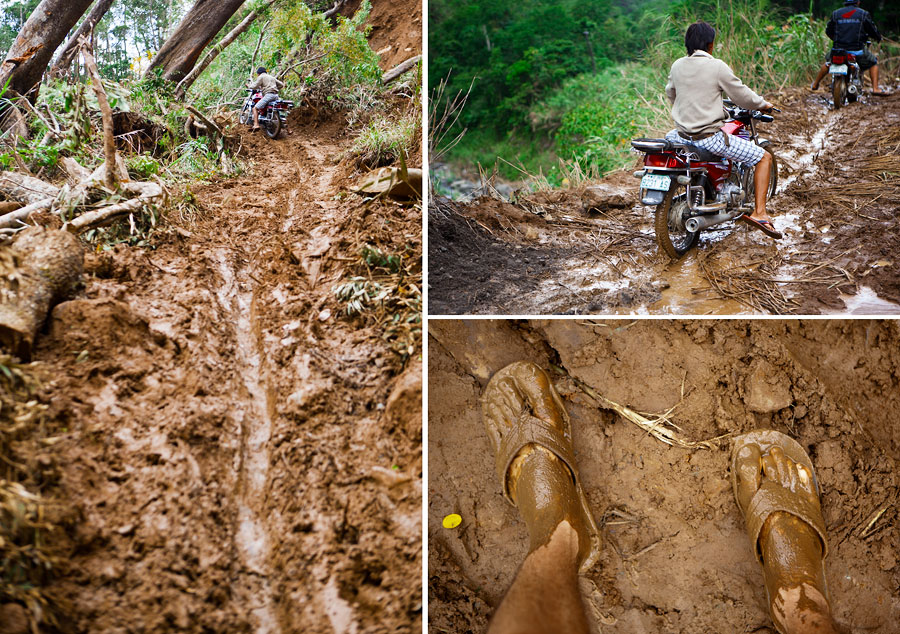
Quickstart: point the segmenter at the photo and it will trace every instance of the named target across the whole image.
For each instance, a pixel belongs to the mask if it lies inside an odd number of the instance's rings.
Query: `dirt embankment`
[[[380,67],[385,71],[422,52],[423,35],[422,30],[422,3],[417,0],[400,0],[389,2],[382,0],[373,0],[371,12],[367,22],[371,29],[369,36],[370,47],[380,55]],[[360,5],[360,0],[350,0],[341,10],[342,14],[353,15]]]
[[[421,209],[384,200],[367,202],[347,191],[354,170],[338,158],[350,141],[342,116],[320,113],[320,119],[301,126],[292,114],[293,135],[274,142],[245,132],[243,142],[251,166],[243,176],[193,188],[203,212],[200,219],[158,239],[154,249],[123,248],[88,257],[85,292],[54,309],[34,354],[52,380],[43,387],[50,415],[63,432],[53,450],[59,473],[49,494],[69,506],[71,523],[62,539],[68,567],[51,589],[66,603],[64,630],[76,632],[415,632],[421,628],[421,364],[414,360],[405,367],[383,338],[382,329],[345,316],[332,288],[354,270],[362,243],[417,257],[421,254]]]
[[[772,427],[797,439],[812,458],[819,482],[830,550],[825,567],[836,618],[854,631],[894,634],[900,621],[900,539],[897,497],[900,486],[900,431],[896,415],[900,402],[900,330],[896,321],[689,321],[590,322],[570,321],[431,321],[429,343],[429,615],[431,632],[482,632],[528,551],[525,523],[501,495],[489,442],[483,430],[479,399],[488,376],[513,360],[530,359],[549,369],[552,362],[612,401],[642,412],[664,412],[674,407],[672,417],[688,439],[696,441]],[[587,397],[570,377],[552,373],[571,417],[577,464],[605,542],[600,562],[581,582],[591,620],[597,632],[774,632],[766,607],[763,577],[753,555],[729,480],[730,440],[715,441],[715,449],[685,449],[667,446]],[[464,523],[449,531],[440,524],[447,513],[460,513]]]
[[[772,125],[760,124],[761,136],[772,140],[780,163],[780,185],[768,208],[786,237],[777,243],[742,224],[727,223],[702,234],[698,247],[676,263],[658,251],[653,232],[652,209],[639,205],[637,181],[626,170],[575,190],[552,191],[521,197],[515,205],[488,198],[464,204],[438,199],[429,210],[429,295],[432,314],[565,314],[628,313],[725,314],[748,313],[809,314],[829,313],[900,314],[900,219],[895,212],[900,205],[900,89],[887,98],[874,98],[834,111],[823,95],[794,89],[769,97],[785,110]]]

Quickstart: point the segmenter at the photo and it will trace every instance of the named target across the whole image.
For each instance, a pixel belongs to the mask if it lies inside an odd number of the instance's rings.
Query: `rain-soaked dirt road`
[[[594,632],[627,634],[775,633],[767,610],[762,572],[754,557],[729,479],[730,435],[770,427],[794,437],[810,455],[817,473],[829,543],[826,571],[835,617],[850,632],[895,634],[900,617],[900,508],[897,504],[900,481],[900,382],[900,329],[896,320],[618,320],[614,323],[567,319],[520,322],[431,320],[429,326],[429,513],[429,617],[431,633],[482,632],[529,550],[526,527],[515,508],[504,499],[481,416],[480,398],[488,378],[511,361],[530,360],[549,370],[571,418],[573,442],[580,478],[604,537],[601,558],[580,582]],[[586,395],[575,379],[616,403],[641,412],[670,413],[686,441],[701,441],[723,436],[708,449],[668,446]],[[459,528],[445,529],[441,519],[451,512],[463,517]]]
[[[368,202],[346,192],[353,169],[337,159],[349,142],[342,116],[301,124],[292,116],[295,134],[275,142],[245,133],[243,142],[252,164],[243,176],[194,188],[204,212],[197,222],[162,236],[155,250],[123,248],[87,258],[88,281],[81,297],[55,307],[35,355],[52,379],[45,386],[51,417],[65,427],[52,455],[58,466],[54,492],[68,505],[70,521],[63,544],[69,565],[52,589],[68,605],[66,632],[253,632],[259,634],[313,633],[416,632],[421,628],[421,363],[414,359],[405,367],[375,326],[343,316],[332,287],[352,271],[363,242],[416,259],[421,249],[421,208],[384,201]]]
[[[761,126],[762,136],[773,140],[780,163],[780,185],[768,208],[785,239],[776,242],[742,224],[727,223],[701,234],[700,245],[677,263],[659,252],[653,233],[651,209],[639,205],[637,182],[626,169],[588,187],[539,193],[523,197],[514,205],[486,197],[467,204],[439,200],[429,208],[429,310],[431,314],[729,314],[752,313],[803,314],[900,314],[900,174],[900,92],[834,111],[822,93],[794,89],[769,97],[784,108],[775,123]]]

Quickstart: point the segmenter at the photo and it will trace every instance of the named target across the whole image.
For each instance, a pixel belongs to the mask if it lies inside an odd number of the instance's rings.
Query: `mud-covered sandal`
[[[760,430],[736,437],[731,459],[731,478],[736,501],[744,517],[747,531],[757,561],[764,566],[760,536],[767,519],[775,512],[788,513],[798,518],[812,529],[821,540],[822,552],[820,578],[824,580],[824,561],[828,551],[825,522],[821,512],[819,487],[811,460],[800,444],[785,434],[772,430]],[[776,447],[782,451],[785,457],[806,470],[809,475],[815,496],[809,496],[761,476],[759,488],[742,506],[740,487],[739,470],[749,457],[740,455],[743,448],[750,448],[751,453],[753,445],[759,450],[760,464],[759,468],[762,473],[762,460]],[[771,605],[770,589],[766,586],[767,605]],[[827,602],[827,588],[822,588]]]
[[[775,229],[773,223],[768,220],[758,220],[746,214],[739,217],[738,220],[745,222],[750,226],[762,232],[773,239],[781,239],[784,235]]]
[[[569,419],[559,395],[546,373],[534,363],[522,361],[510,364],[496,373],[489,382],[482,397],[482,409],[485,428],[495,454],[495,462],[504,497],[516,507],[510,492],[510,468],[522,449],[530,445],[540,446],[556,456],[568,469],[571,474],[578,502],[580,517],[572,519],[585,527],[591,543],[579,568],[584,573],[595,564],[601,549],[600,535],[587,498],[581,485],[576,466]]]

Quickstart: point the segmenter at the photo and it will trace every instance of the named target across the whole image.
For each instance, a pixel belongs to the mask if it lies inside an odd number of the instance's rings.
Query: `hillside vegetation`
[[[718,31],[715,55],[727,61],[743,81],[757,91],[771,95],[785,87],[809,82],[830,44],[824,33],[830,6],[810,2],[798,12],[797,2],[760,0],[677,0],[632,0],[481,2],[452,3],[436,0],[430,3],[430,74],[432,87],[446,78],[445,100],[471,90],[455,131],[467,130],[463,140],[446,155],[450,163],[495,165],[506,178],[521,178],[523,172],[544,172],[551,184],[561,182],[558,159],[577,163],[580,170],[610,170],[626,162],[630,138],[663,131],[670,123],[664,88],[671,62],[684,54],[683,35],[688,24],[700,19],[710,22]],[[869,7],[883,33],[897,26],[897,9]],[[888,40],[881,45],[882,58],[897,58],[900,45]],[[897,67],[894,59],[884,65],[889,69]]]

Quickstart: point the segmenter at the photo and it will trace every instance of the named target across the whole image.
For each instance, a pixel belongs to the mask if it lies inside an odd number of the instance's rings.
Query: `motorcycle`
[[[842,49],[832,49],[830,55],[829,71],[832,81],[832,92],[834,107],[836,111],[846,103],[855,103],[862,92],[863,85],[861,72],[854,55]]]
[[[294,102],[278,98],[259,113],[259,125],[270,139],[276,139],[286,122],[288,113],[294,106]],[[250,89],[245,89],[248,93],[241,110],[239,119],[241,124],[252,124],[253,118],[252,108],[263,97],[263,93]]]
[[[632,148],[644,154],[644,169],[635,172],[634,176],[640,179],[641,203],[655,207],[655,235],[660,248],[673,259],[678,259],[696,244],[701,231],[737,218],[754,210],[754,179],[755,167],[731,161],[715,155],[691,143],[679,143],[664,139],[638,138],[631,141]],[[771,146],[769,141],[758,137],[755,122],[772,122],[775,118],[759,111],[742,109],[726,98],[723,102],[730,117],[721,128],[724,132],[753,142],[766,150]],[[778,177],[777,161],[773,155],[772,169],[767,189],[767,198],[774,194]]]

